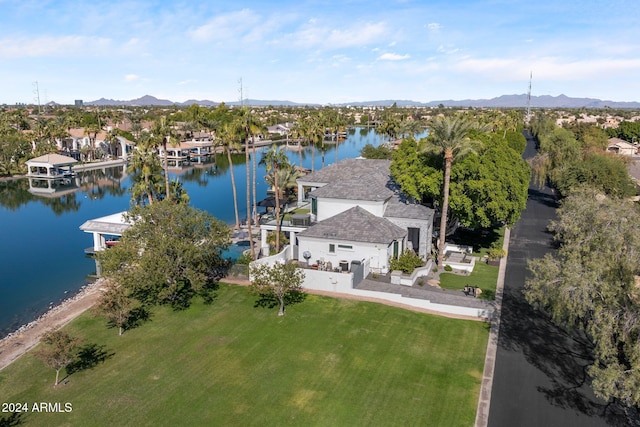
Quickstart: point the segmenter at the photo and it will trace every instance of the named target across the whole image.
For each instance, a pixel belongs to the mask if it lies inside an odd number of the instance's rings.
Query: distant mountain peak
[[[488,99],[442,100],[426,102],[422,102],[407,100],[395,100],[391,99],[374,101],[339,103],[341,104],[327,104],[335,106],[366,106],[389,107],[395,104],[400,107],[436,107],[440,105],[447,107],[510,108],[526,108],[528,104],[528,94],[511,94]],[[640,102],[629,102],[607,101],[590,98],[574,98],[561,94],[557,96],[543,95],[531,97],[531,108],[631,108],[636,109],[640,108]],[[125,101],[101,98],[95,101],[86,102],[85,105],[108,106],[187,106],[195,104],[203,106],[218,106],[221,102],[206,100],[195,100],[191,99],[183,102],[178,102],[158,98],[148,94],[136,99]],[[252,106],[318,106],[322,104],[300,103],[278,100],[264,100],[246,99],[242,101],[225,102],[226,105],[233,106],[245,105]]]

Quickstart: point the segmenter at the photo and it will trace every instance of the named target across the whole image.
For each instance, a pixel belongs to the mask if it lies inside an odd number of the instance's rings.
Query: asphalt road
[[[488,422],[489,427],[516,426],[520,427],[591,426],[631,426],[640,425],[638,413],[624,408],[614,403],[608,403],[594,396],[585,370],[590,363],[589,348],[585,341],[570,336],[555,326],[541,313],[533,309],[525,300],[522,293],[527,272],[527,262],[554,250],[552,236],[547,230],[548,222],[555,217],[556,200],[549,188],[540,189],[531,184],[526,209],[511,232],[502,306],[501,321]],[[536,153],[533,140],[528,138],[524,158],[530,158]]]

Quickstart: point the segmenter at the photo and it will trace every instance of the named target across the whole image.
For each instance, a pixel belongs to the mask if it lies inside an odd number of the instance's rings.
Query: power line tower
[[[41,107],[39,89],[38,83],[36,80],[34,83],[34,90],[35,100],[38,106],[38,113],[40,116],[41,112]]]

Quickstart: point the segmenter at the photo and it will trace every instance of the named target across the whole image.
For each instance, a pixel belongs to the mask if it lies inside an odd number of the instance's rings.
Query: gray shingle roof
[[[383,217],[392,218],[416,219],[418,220],[433,221],[434,210],[423,205],[411,202],[401,195],[397,193],[389,199]]]
[[[335,182],[349,180],[355,177],[368,175],[373,173],[385,175],[388,181],[389,173],[390,160],[379,160],[359,158],[350,158],[330,165],[319,170],[306,175],[298,179],[298,182],[305,183],[322,183],[327,184]]]
[[[370,243],[379,243],[388,244],[395,240],[401,239],[407,235],[407,230],[401,228],[384,218],[377,217],[359,206],[355,207],[320,222],[310,227],[299,234],[300,237],[308,237]]]
[[[322,197],[340,199],[356,200],[379,201],[383,201],[388,199],[393,196],[394,192],[387,187],[390,178],[381,173],[374,172],[370,172],[366,174],[355,176],[335,182],[330,183],[313,191],[310,194],[316,197]]]

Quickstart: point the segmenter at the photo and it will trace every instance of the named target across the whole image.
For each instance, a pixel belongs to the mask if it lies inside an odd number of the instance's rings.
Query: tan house
[[[607,151],[616,153],[621,155],[632,156],[636,155],[638,151],[638,147],[630,143],[619,138],[610,138],[608,141]]]

